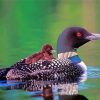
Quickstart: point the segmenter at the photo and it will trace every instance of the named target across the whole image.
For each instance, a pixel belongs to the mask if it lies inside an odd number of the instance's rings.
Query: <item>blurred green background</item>
[[[100,27],[99,29],[100,21],[100,0],[0,0],[0,67],[8,67],[21,59],[32,54],[32,53],[36,52],[40,50],[43,44],[48,43],[50,43],[56,50],[56,45],[58,36],[64,29],[64,28],[72,26],[78,26],[86,28],[89,31],[95,33],[100,33]],[[88,43],[83,46],[78,50],[79,54],[84,62],[89,66],[100,66],[100,41],[94,41],[89,43]],[[79,92],[85,95],[89,98],[91,98],[88,100],[99,100],[100,96],[99,95],[100,91],[100,90],[99,88],[91,89]],[[91,79],[86,82],[93,83],[98,85],[100,84],[100,80],[96,79],[93,80]],[[5,94],[4,92],[2,96],[6,98]],[[26,98],[25,100],[31,100]],[[10,96],[6,96],[8,97],[10,98]],[[6,99],[4,100],[9,100],[7,99]]]
[[[98,0],[0,0],[0,65],[5,67],[11,65],[22,58],[23,58],[31,54],[40,50],[43,44],[48,43],[52,44],[55,49],[56,49],[56,45],[58,36],[64,29],[65,28],[71,26],[80,26],[85,28],[91,32],[98,33],[100,33],[99,23],[100,11],[99,12],[100,6],[100,1]],[[85,45],[79,49],[79,54],[84,62],[88,65],[96,66],[100,66],[99,57],[100,59],[100,41],[95,41]]]

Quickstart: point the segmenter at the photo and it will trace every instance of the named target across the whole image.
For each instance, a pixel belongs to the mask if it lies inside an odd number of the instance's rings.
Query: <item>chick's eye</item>
[[[78,38],[81,38],[82,36],[83,35],[79,32],[77,32],[76,35]]]

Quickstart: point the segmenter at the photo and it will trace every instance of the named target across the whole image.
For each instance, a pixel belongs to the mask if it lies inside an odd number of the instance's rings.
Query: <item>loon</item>
[[[83,77],[85,74],[86,76],[87,68],[83,61],[81,61],[81,60],[77,53],[77,49],[84,44],[92,40],[98,40],[100,39],[100,35],[98,34],[93,34],[89,32],[85,29],[80,27],[70,27],[68,28],[67,28],[59,35],[57,43],[57,48],[58,58],[54,59],[51,60],[53,61],[45,60],[38,60],[37,62],[30,64],[23,63],[23,60],[20,61],[13,65],[12,66],[10,70],[8,72],[6,76],[7,80],[9,80],[9,73],[11,73],[12,80],[13,79],[29,79],[44,80],[56,80],[70,82],[70,83],[73,82],[79,81],[80,77]]]

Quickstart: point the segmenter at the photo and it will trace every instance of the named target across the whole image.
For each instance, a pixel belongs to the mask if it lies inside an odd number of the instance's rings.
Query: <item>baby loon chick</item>
[[[51,45],[47,44],[45,45],[44,45],[41,51],[30,56],[25,59],[25,63],[28,64],[32,64],[40,60],[50,60],[54,59],[52,51],[53,51],[53,49]]]
[[[13,65],[12,68],[8,73],[7,75],[7,79],[9,80],[8,76],[11,70],[11,73],[11,79],[23,79],[23,78],[27,79],[32,78],[30,79],[43,80],[54,80],[63,81],[63,80],[67,82],[75,82],[79,80],[82,75],[83,77],[85,73],[86,75],[86,66],[81,60],[78,55],[76,51],[79,47],[88,42],[91,40],[93,40],[100,39],[100,35],[94,34],[93,34],[89,32],[83,28],[79,27],[68,27],[70,28],[66,28],[60,35],[57,42],[57,48],[58,58],[56,59],[52,59],[52,61],[46,60],[40,60],[34,63],[30,64],[23,63],[23,60]]]

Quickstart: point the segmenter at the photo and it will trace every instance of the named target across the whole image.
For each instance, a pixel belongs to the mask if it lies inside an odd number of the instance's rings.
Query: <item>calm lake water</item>
[[[29,81],[19,81],[21,82],[17,81],[16,82],[14,81],[10,81],[6,83],[5,81],[0,81],[0,100],[23,100],[21,99],[26,100],[64,100],[64,96],[68,96],[69,94],[72,95],[73,93],[73,92],[77,94],[77,90],[79,91],[78,95],[82,95],[86,97],[90,100],[99,100],[100,82],[100,67],[92,67],[88,66],[88,71],[87,69],[88,74],[87,81],[82,83],[81,82],[77,84],[74,83],[70,84],[65,84],[65,82],[59,83],[60,82],[55,82],[51,81],[53,82],[45,81],[46,82],[40,81],[31,80]],[[67,99],[70,100],[77,100],[75,99]],[[49,94],[49,99],[47,98],[48,96]],[[85,100],[87,99],[83,99],[81,100]],[[48,85],[48,86],[46,85],[47,83]],[[47,97],[44,96],[48,95],[47,96]],[[68,90],[69,89],[71,90]],[[73,91],[74,90],[76,91]]]

